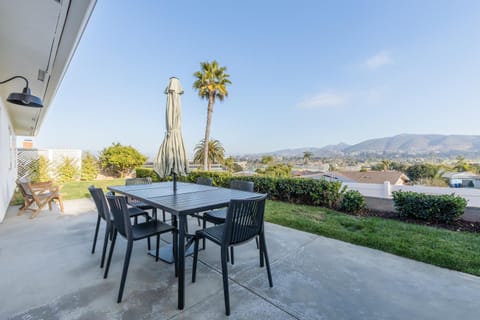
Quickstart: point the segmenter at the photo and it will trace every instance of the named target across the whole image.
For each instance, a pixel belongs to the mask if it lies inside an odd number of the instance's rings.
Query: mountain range
[[[470,155],[476,155],[480,154],[480,135],[450,135],[428,134],[401,134],[396,136],[371,139],[352,145],[341,143],[334,145],[329,145],[318,148],[311,147],[279,150],[262,154],[283,157],[302,157],[305,152],[311,152],[314,157],[353,156],[365,154],[415,155],[429,155],[433,154],[442,155],[453,155],[457,154]]]

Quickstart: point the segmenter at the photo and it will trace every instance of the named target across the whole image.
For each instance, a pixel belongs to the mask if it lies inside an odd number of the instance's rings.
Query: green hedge
[[[355,190],[347,190],[343,195],[341,202],[340,209],[345,212],[352,213],[357,213],[366,208],[366,203],[365,199],[361,193],[359,191]]]
[[[447,223],[451,222],[463,214],[467,204],[467,202],[463,197],[452,195],[429,195],[421,193],[396,191],[391,194],[393,194],[394,206],[397,211],[402,217],[415,218],[436,222],[443,222]]]
[[[253,181],[255,185],[255,191],[261,193],[267,193],[271,199],[301,204],[320,206],[334,209],[338,209],[343,195],[347,187],[342,186],[341,182],[335,181],[295,178],[279,178],[260,176],[235,176],[230,173],[221,172],[199,171],[192,171],[187,176],[178,178],[178,181],[191,182],[195,182],[198,177],[203,176],[212,178],[214,186],[228,187],[231,180],[244,180]],[[156,173],[151,169],[145,168],[137,168],[136,173],[138,177],[152,177],[152,181],[160,181],[171,180],[171,176],[166,179],[160,179]]]

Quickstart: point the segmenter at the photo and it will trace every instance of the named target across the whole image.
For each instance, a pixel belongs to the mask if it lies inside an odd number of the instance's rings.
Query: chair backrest
[[[141,178],[130,178],[125,180],[125,185],[131,185],[148,184],[152,184],[152,178],[150,177],[143,177]]]
[[[127,204],[126,197],[122,196],[116,196],[111,194],[107,194],[107,199],[110,206],[110,211],[115,219],[113,219],[115,226],[116,230],[123,236],[128,239],[132,238],[131,222],[129,216]]]
[[[254,190],[254,183],[250,181],[234,180],[233,179],[230,183],[230,188],[233,189],[244,191],[253,192]]]
[[[196,183],[199,184],[203,185],[212,186],[213,182],[212,178],[204,177],[199,177],[196,179]]]
[[[251,239],[257,235],[263,230],[265,203],[267,195],[262,195],[262,196],[254,198],[242,200],[231,200],[227,212],[225,227],[224,237],[223,241],[225,245],[237,244]]]
[[[93,199],[97,209],[98,214],[101,218],[107,222],[107,226],[110,227],[111,219],[109,208],[103,191],[101,188],[97,188],[93,185],[92,185],[88,187],[88,189]]]
[[[31,198],[33,194],[31,190],[30,184],[28,181],[22,180],[17,180],[17,185],[21,193],[24,198]]]

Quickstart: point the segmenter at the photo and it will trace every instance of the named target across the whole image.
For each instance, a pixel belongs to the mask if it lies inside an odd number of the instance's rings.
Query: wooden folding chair
[[[17,183],[24,200],[24,204],[21,206],[17,215],[21,215],[27,210],[33,211],[30,219],[35,218],[45,205],[48,204],[50,212],[52,209],[52,201],[58,200],[61,212],[64,212],[63,202],[62,197],[60,193],[60,187],[54,186],[51,181],[47,182],[32,183],[28,181],[22,181],[18,180]]]

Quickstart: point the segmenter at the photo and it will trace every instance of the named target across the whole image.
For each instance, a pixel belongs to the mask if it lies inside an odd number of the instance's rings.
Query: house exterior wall
[[[15,181],[17,174],[16,151],[16,137],[13,131],[10,119],[2,100],[0,102],[0,222],[2,222],[5,216],[8,207],[16,186]]]

